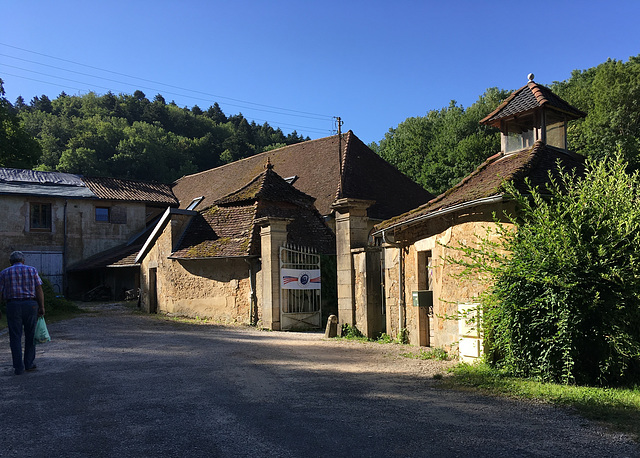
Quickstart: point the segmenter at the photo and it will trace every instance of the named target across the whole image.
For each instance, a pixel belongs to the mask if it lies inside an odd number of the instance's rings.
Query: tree
[[[374,149],[378,154],[415,181],[434,194],[439,194],[454,185],[489,157],[499,151],[500,147],[499,133],[496,129],[478,124],[480,120],[498,106],[501,100],[508,96],[508,92],[490,87],[473,105],[466,109],[452,101],[447,108],[429,111],[426,116],[408,118],[394,129],[390,129],[383,140]]]
[[[36,164],[41,152],[40,146],[36,140],[24,130],[20,123],[19,117],[13,113],[13,108],[4,96],[5,95],[2,78],[0,81],[0,166],[4,167],[25,168],[30,168]]]
[[[640,379],[640,249],[640,175],[626,173],[627,165],[619,154],[615,159],[589,160],[586,174],[583,179],[566,172],[546,190],[530,189],[530,195],[519,194],[513,186],[507,185],[508,191],[518,204],[519,214],[510,218],[514,231],[499,224],[500,243],[490,242],[489,236],[483,239],[478,250],[464,247],[468,256],[467,267],[490,274],[494,283],[483,298],[484,324],[487,358],[490,363],[516,376],[535,377],[545,381],[609,386],[638,383]]]
[[[79,147],[74,149],[68,149],[63,152],[56,168],[59,171],[86,175],[91,176],[100,176],[102,171],[97,158],[96,151],[85,147]]]
[[[568,132],[568,140],[570,148],[586,156],[601,159],[619,150],[632,169],[640,169],[640,56],[635,56],[625,62],[609,59],[596,67],[581,71],[575,70],[567,81],[555,82],[552,88],[559,95],[580,109],[587,112],[588,116],[583,120],[573,123]]]
[[[211,105],[207,111],[206,111],[205,115],[214,121],[214,122],[222,124],[227,122],[227,118],[220,108],[219,104],[216,101],[212,107]]]
[[[57,170],[91,175],[139,178],[149,180],[170,181],[184,174],[203,170],[252,155],[271,144],[299,142],[303,138],[295,133],[286,138],[280,129],[274,129],[266,123],[261,126],[246,120],[240,113],[227,119],[216,102],[206,114],[196,106],[193,110],[178,107],[174,102],[167,104],[162,94],[157,94],[151,103],[142,91],[136,91],[133,95],[108,93],[101,96],[91,92],[80,96],[72,96],[62,93],[53,101],[44,96],[34,98],[29,106],[22,99],[16,108],[7,103],[11,115],[17,114],[19,123],[26,132],[36,138],[42,151],[34,167],[40,170]]]

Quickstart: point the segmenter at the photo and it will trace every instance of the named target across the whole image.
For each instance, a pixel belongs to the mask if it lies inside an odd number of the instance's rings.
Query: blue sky
[[[450,99],[469,107],[489,86],[515,90],[526,83],[527,73],[534,72],[537,82],[545,84],[569,78],[573,69],[586,69],[611,58],[621,60],[640,54],[640,1],[439,1],[305,1],[242,1],[163,1],[112,0],[108,2],[6,0],[2,2],[3,21],[0,30],[0,73],[8,99],[13,103],[19,94],[27,100],[42,93],[54,99],[62,90],[69,94],[96,92],[132,93],[139,88],[151,99],[158,93],[182,106],[206,108],[217,101],[227,115],[241,112],[246,118],[318,139],[331,134],[335,126],[332,116],[341,116],[344,130],[350,129],[366,143],[382,139],[387,131],[411,116],[424,116],[430,110],[448,106]]]

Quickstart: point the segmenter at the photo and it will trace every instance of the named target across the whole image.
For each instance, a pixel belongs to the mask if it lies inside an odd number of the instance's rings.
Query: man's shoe
[[[29,372],[29,371],[33,371],[37,369],[37,367],[38,366],[34,365],[30,367],[31,368],[24,369]]]
[[[20,370],[15,370],[14,373],[16,375],[20,375],[24,372]]]

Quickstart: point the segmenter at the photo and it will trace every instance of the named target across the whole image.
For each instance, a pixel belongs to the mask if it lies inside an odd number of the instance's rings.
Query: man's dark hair
[[[15,251],[11,253],[10,257],[10,261],[11,265],[13,265],[17,263],[24,263],[25,259],[25,257],[23,253],[19,251]]]

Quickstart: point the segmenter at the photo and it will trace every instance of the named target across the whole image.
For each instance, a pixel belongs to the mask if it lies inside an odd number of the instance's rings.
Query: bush
[[[471,260],[466,266],[491,273],[493,285],[482,299],[486,357],[490,364],[518,376],[535,377],[544,381],[597,385],[633,384],[640,381],[640,189],[638,173],[628,174],[625,170],[626,164],[619,158],[598,162],[588,162],[586,175],[581,179],[564,172],[556,183],[553,179],[544,197],[538,190],[530,189],[530,195],[522,195],[508,184],[508,191],[518,203],[518,218],[510,218],[516,229],[511,231],[498,224],[501,240],[497,245],[485,238],[478,249],[464,249]]]
[[[72,302],[61,296],[57,296],[52,284],[46,278],[42,278],[43,283],[42,287],[44,295],[45,309],[45,315],[54,315],[59,312],[74,312],[80,309]]]
[[[342,331],[341,336],[345,338],[356,339],[363,338],[365,337],[358,328],[347,323],[346,323],[342,325]]]

